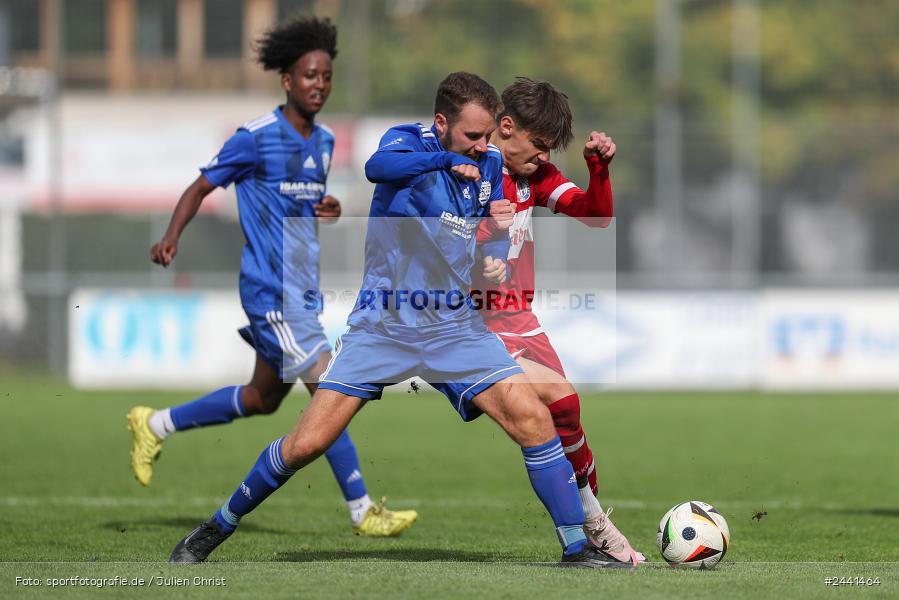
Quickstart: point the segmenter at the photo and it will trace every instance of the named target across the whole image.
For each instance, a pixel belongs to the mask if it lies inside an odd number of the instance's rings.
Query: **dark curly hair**
[[[337,54],[336,42],[337,36],[336,26],[327,18],[320,19],[315,17],[297,17],[280,26],[272,28],[256,41],[255,48],[257,60],[265,70],[275,70],[281,73],[289,71],[299,58],[311,51],[321,50],[327,53],[333,61]]]
[[[563,149],[573,140],[572,125],[572,117],[567,95],[557,90],[549,83],[524,77],[517,77],[515,82],[504,90],[501,97],[503,106],[497,120],[509,115],[522,129],[543,139],[552,150]]]

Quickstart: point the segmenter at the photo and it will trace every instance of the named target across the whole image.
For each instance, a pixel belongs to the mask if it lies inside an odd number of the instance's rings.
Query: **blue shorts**
[[[256,350],[257,354],[277,372],[283,381],[298,381],[302,374],[314,366],[320,354],[332,350],[316,314],[311,311],[285,320],[281,311],[273,310],[258,313],[244,308],[251,325],[237,330],[242,338]]]
[[[465,422],[483,414],[471,400],[495,383],[523,370],[511,357],[500,339],[492,332],[449,329],[432,335],[421,335],[409,340],[399,339],[351,326],[337,341],[334,354],[327,368],[320,378],[319,387],[368,400],[380,398],[384,387],[418,375],[445,395]]]

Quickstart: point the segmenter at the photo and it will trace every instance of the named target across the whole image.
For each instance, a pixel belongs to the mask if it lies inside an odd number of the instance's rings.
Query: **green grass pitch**
[[[145,591],[121,587],[48,589],[46,578],[136,576],[149,581],[155,596],[355,598],[557,598],[835,597],[839,592],[825,585],[825,578],[879,578],[880,585],[852,587],[853,593],[885,598],[899,595],[899,436],[899,398],[885,394],[831,395],[641,393],[588,394],[583,401],[583,423],[599,461],[602,504],[615,507],[614,521],[654,563],[632,572],[562,570],[552,566],[560,554],[551,523],[529,486],[518,448],[486,417],[465,425],[440,395],[399,390],[365,408],[351,426],[371,497],[388,496],[390,507],[418,509],[420,521],[396,540],[363,539],[353,535],[338,489],[324,459],[303,470],[240,525],[240,530],[214,554],[209,565],[173,567],[164,562],[177,540],[214,511],[232,491],[267,443],[289,430],[307,399],[303,392],[290,395],[278,414],[172,436],[165,444],[151,487],[143,489],[133,480],[128,464],[129,441],[124,416],[130,405],[170,406],[192,398],[188,393],[135,391],[79,392],[59,381],[6,369],[0,372],[0,482],[0,597],[132,597]],[[712,572],[686,572],[665,566],[654,545],[658,520],[671,505],[693,498],[714,503],[730,523],[733,544],[724,562]],[[157,585],[155,577],[224,578],[226,587]],[[15,585],[16,577],[41,578],[42,587]]]

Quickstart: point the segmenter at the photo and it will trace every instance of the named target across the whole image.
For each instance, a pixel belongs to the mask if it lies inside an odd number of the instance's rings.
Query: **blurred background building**
[[[371,188],[360,170],[384,129],[395,121],[429,119],[435,85],[451,70],[479,72],[500,90],[520,74],[548,80],[570,95],[578,140],[595,128],[612,134],[620,150],[614,164],[619,345],[629,340],[628,361],[619,356],[619,380],[676,386],[678,371],[703,363],[696,385],[760,386],[759,372],[788,368],[802,352],[811,353],[800,370],[809,382],[839,371],[840,361],[899,365],[899,307],[893,294],[899,269],[899,51],[899,4],[884,0],[804,2],[800,0],[479,1],[445,0],[0,0],[0,197],[0,360],[64,372],[84,349],[75,298],[84,290],[139,290],[231,293],[234,301],[242,240],[231,190],[215,193],[184,235],[176,265],[165,271],[148,263],[149,246],[162,235],[176,199],[239,124],[271,110],[281,99],[276,77],[255,65],[251,42],[266,28],[295,14],[329,15],[340,27],[333,94],[320,118],[334,129],[338,142],[328,186],[350,215],[365,216]],[[553,260],[574,272],[589,270],[594,261],[581,236],[560,235],[553,243]],[[322,260],[327,271],[346,271],[359,240],[336,231]],[[578,142],[552,158],[570,177],[585,184]],[[856,384],[899,385],[899,379],[852,371]],[[661,378],[651,367],[657,355],[676,355]],[[646,299],[650,303],[628,317],[628,298]],[[623,364],[645,366],[629,375]]]

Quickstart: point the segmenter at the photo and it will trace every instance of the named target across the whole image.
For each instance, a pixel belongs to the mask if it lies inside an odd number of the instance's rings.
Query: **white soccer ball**
[[[657,534],[657,544],[663,557],[670,565],[704,569],[714,568],[723,558],[730,545],[730,532],[725,518],[710,504],[699,501],[690,501],[675,506],[665,513],[660,522]]]

